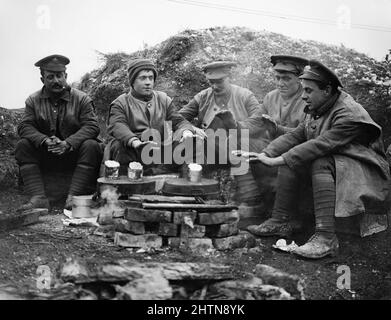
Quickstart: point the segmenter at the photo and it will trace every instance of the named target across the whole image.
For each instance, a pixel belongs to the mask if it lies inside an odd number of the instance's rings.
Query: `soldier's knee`
[[[98,141],[91,139],[87,139],[89,140],[86,140],[81,144],[80,149],[83,151],[89,152],[100,153],[102,152],[102,148],[100,143]]]
[[[23,161],[23,160],[26,156],[27,155],[31,154],[35,151],[35,147],[34,146],[28,139],[22,138],[17,143],[15,147],[15,157],[18,162]]]
[[[312,162],[312,167],[311,165],[312,172],[325,172],[329,171],[334,172],[335,168],[335,164],[333,156],[326,156],[317,159]]]

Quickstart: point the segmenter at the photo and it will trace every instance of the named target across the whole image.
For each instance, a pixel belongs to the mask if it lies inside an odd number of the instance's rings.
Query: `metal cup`
[[[190,182],[194,182],[196,183],[201,182],[202,176],[202,167],[199,165],[194,166],[194,165],[191,164],[187,167],[189,168],[188,172],[189,180]]]

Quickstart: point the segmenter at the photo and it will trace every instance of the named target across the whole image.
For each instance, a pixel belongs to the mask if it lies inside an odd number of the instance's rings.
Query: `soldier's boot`
[[[291,223],[289,221],[278,218],[273,217],[268,219],[259,225],[254,225],[248,226],[247,230],[251,233],[258,236],[275,236],[288,237],[292,234],[293,230]]]
[[[328,168],[334,164],[329,161],[323,161],[321,162],[317,164],[312,176],[312,180],[314,199],[315,218],[316,220],[315,234],[311,237],[307,243],[294,250],[293,253],[302,257],[313,259],[317,259],[325,257],[329,255],[333,256],[337,254],[339,246],[339,242],[335,233],[335,220],[334,216],[335,212],[335,202],[336,198],[335,189],[335,180],[333,171]]]
[[[72,209],[73,202],[72,200],[73,196],[82,195],[86,195],[94,193],[96,191],[97,171],[94,167],[83,165],[77,165],[73,174],[71,183],[67,198],[65,204],[64,208],[68,210]]]
[[[49,201],[45,194],[44,185],[42,177],[40,167],[36,164],[26,164],[21,166],[20,167],[20,172],[24,185],[24,191],[31,196],[28,202],[24,204],[17,209],[18,212],[22,211],[29,210],[36,208],[45,208],[50,209]]]
[[[328,255],[333,256],[337,255],[339,247],[338,237],[334,233],[316,232],[305,244],[293,250],[292,252],[297,255],[305,258],[312,259],[319,259],[328,256]]]
[[[271,217],[259,225],[254,225],[247,228],[248,231],[258,236],[277,236],[288,237],[292,234],[293,230],[291,222],[291,211],[297,209],[299,177],[296,172],[285,166],[279,168],[277,179],[277,190]]]

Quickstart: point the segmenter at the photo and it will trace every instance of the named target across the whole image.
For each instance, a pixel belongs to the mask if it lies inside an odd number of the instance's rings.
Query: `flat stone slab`
[[[169,223],[161,223],[159,224],[158,235],[162,236],[173,237],[179,236],[178,235],[179,231],[179,227],[177,224]]]
[[[226,280],[233,279],[232,270],[231,266],[221,264],[205,263],[190,263],[172,262],[160,263],[156,262],[138,263],[133,260],[128,260],[124,259],[104,264],[98,264],[79,259],[68,259],[61,269],[61,279],[68,282],[78,283],[109,282],[131,281],[134,279],[140,278],[140,274],[148,274],[155,270],[160,271],[166,280],[172,281],[195,280]]]
[[[122,218],[116,218],[112,220],[114,227],[115,231],[122,232],[127,232],[136,235],[141,235],[145,234],[145,226],[143,222],[130,221]]]
[[[256,267],[255,275],[263,280],[265,283],[283,288],[289,293],[297,299],[304,299],[304,281],[298,276],[289,274],[268,265],[258,264]]]
[[[33,209],[27,210],[22,212],[13,214],[9,214],[1,213],[0,216],[0,232],[2,232],[33,224],[39,222],[39,216],[48,214],[48,209]]]
[[[206,238],[181,238],[177,237],[175,238],[168,238],[168,246],[174,248],[191,250],[192,251],[199,251],[203,252],[209,249],[214,249],[213,242],[212,244],[212,239]]]
[[[239,231],[238,226],[238,222],[233,222],[235,223],[217,225],[207,226],[206,229],[206,236],[212,238],[221,238],[233,236],[238,234]]]
[[[124,233],[116,232],[114,236],[114,244],[120,246],[124,247],[141,248],[161,248],[162,246],[162,237],[159,236],[154,234],[136,235],[128,234]]]
[[[176,224],[182,224],[187,222],[185,221],[191,220],[193,224],[194,223],[197,217],[197,212],[193,211],[187,211],[183,212],[173,212],[173,223]]]
[[[254,237],[250,233],[242,231],[237,235],[225,238],[219,238],[213,239],[213,244],[217,250],[231,250],[241,248],[251,248],[256,246],[256,241]]]
[[[198,216],[198,224],[205,225],[213,225],[226,224],[239,221],[239,214],[237,210],[231,210],[233,211],[217,212],[211,212],[199,213]]]
[[[172,213],[169,211],[153,210],[149,210],[137,208],[133,208],[129,207],[126,210],[125,214],[125,218],[130,221],[147,222],[171,222],[172,220]]]
[[[203,238],[205,235],[206,231],[206,227],[202,225],[193,225],[193,228],[190,226],[186,224],[182,224],[181,226],[180,237],[185,238]]]

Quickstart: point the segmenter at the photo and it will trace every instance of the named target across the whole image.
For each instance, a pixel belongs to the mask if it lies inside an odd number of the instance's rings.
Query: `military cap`
[[[235,67],[237,64],[235,62],[227,61],[217,61],[204,65],[202,69],[207,79],[220,79],[225,77],[229,75],[232,67]]]
[[[66,57],[61,55],[56,54],[45,57],[34,64],[36,67],[40,67],[43,70],[58,72],[65,71],[66,69],[65,65],[69,64],[70,60]]]
[[[310,60],[308,65],[305,67],[304,72],[299,78],[302,79],[316,81],[325,84],[329,84],[333,86],[338,87],[338,86],[342,88],[343,86],[338,77],[334,72],[318,61],[316,60]]]
[[[295,56],[287,55],[275,55],[271,56],[271,62],[273,65],[273,69],[277,71],[289,72],[297,74],[301,74],[303,71],[304,67],[308,64],[308,60],[304,58]]]

